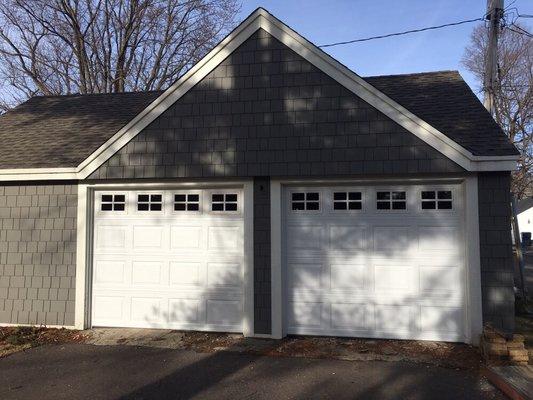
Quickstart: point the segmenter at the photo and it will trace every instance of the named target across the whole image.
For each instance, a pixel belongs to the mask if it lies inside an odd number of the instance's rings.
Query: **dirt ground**
[[[0,358],[7,356],[11,354],[31,348],[46,344],[83,343],[87,336],[82,332],[64,329],[57,329],[30,327],[0,327]]]

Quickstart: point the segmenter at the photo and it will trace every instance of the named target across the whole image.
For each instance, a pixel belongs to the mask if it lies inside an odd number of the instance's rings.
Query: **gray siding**
[[[264,334],[271,334],[271,231],[270,218],[270,178],[255,178],[254,181],[254,281],[254,327],[255,333]]]
[[[484,323],[490,323],[496,328],[509,332],[514,331],[514,317],[513,264],[510,224],[511,211],[510,206],[510,172],[505,172],[479,173],[479,213],[480,235],[483,317]]]
[[[91,175],[91,179],[237,177],[272,176],[333,176],[337,175],[459,172],[461,168],[346,89],[263,30],[259,30],[254,34],[207,76]]]
[[[69,184],[47,185],[29,185],[0,186],[0,323],[63,325],[74,325],[76,238],[77,186]]]

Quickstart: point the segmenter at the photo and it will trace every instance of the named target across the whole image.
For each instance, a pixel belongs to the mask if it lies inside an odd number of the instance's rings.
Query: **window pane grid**
[[[101,196],[101,211],[125,211],[125,194],[106,194]]]
[[[442,191],[421,191],[421,208],[424,210],[434,210],[436,209],[449,210],[453,209],[452,198],[452,191],[446,190],[447,191],[440,190]]]
[[[162,211],[162,194],[138,194],[137,201],[137,207],[138,211]]]
[[[199,211],[199,194],[174,194],[174,211]]]
[[[238,195],[234,193],[230,193],[226,194],[212,194],[211,201],[211,211],[228,211],[233,212],[238,211]]]
[[[379,210],[406,210],[406,191],[378,191],[376,194],[377,203],[376,201],[376,208]]]
[[[362,192],[333,192],[333,210],[362,210]]]
[[[292,211],[318,211],[320,208],[320,196],[319,192],[309,192],[303,193],[292,193],[291,199],[292,205]]]

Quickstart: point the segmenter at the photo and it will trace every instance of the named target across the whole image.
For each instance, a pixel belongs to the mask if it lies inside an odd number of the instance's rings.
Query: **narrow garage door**
[[[460,185],[416,186],[356,186],[286,188],[284,194],[285,221],[284,236],[284,255],[286,299],[285,328],[289,334],[301,334],[464,341],[465,312],[462,191]]]
[[[242,190],[212,190],[96,191],[95,199],[92,307],[92,326],[145,327],[242,332],[243,298],[243,228]]]

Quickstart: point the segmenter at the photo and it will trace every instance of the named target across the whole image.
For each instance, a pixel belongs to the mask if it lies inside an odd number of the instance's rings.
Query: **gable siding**
[[[167,110],[91,175],[90,179],[236,177],[270,176],[334,176],[343,175],[459,172],[463,169],[343,87],[263,30],[258,30],[205,78]]]
[[[479,206],[480,252],[481,277],[483,312],[483,322],[509,333],[514,331],[514,289],[512,245],[511,237],[510,178],[510,172],[489,172],[478,174]]]
[[[77,204],[77,186],[69,184],[45,185],[31,185],[18,185],[0,186],[0,323],[73,326],[74,322]]]

